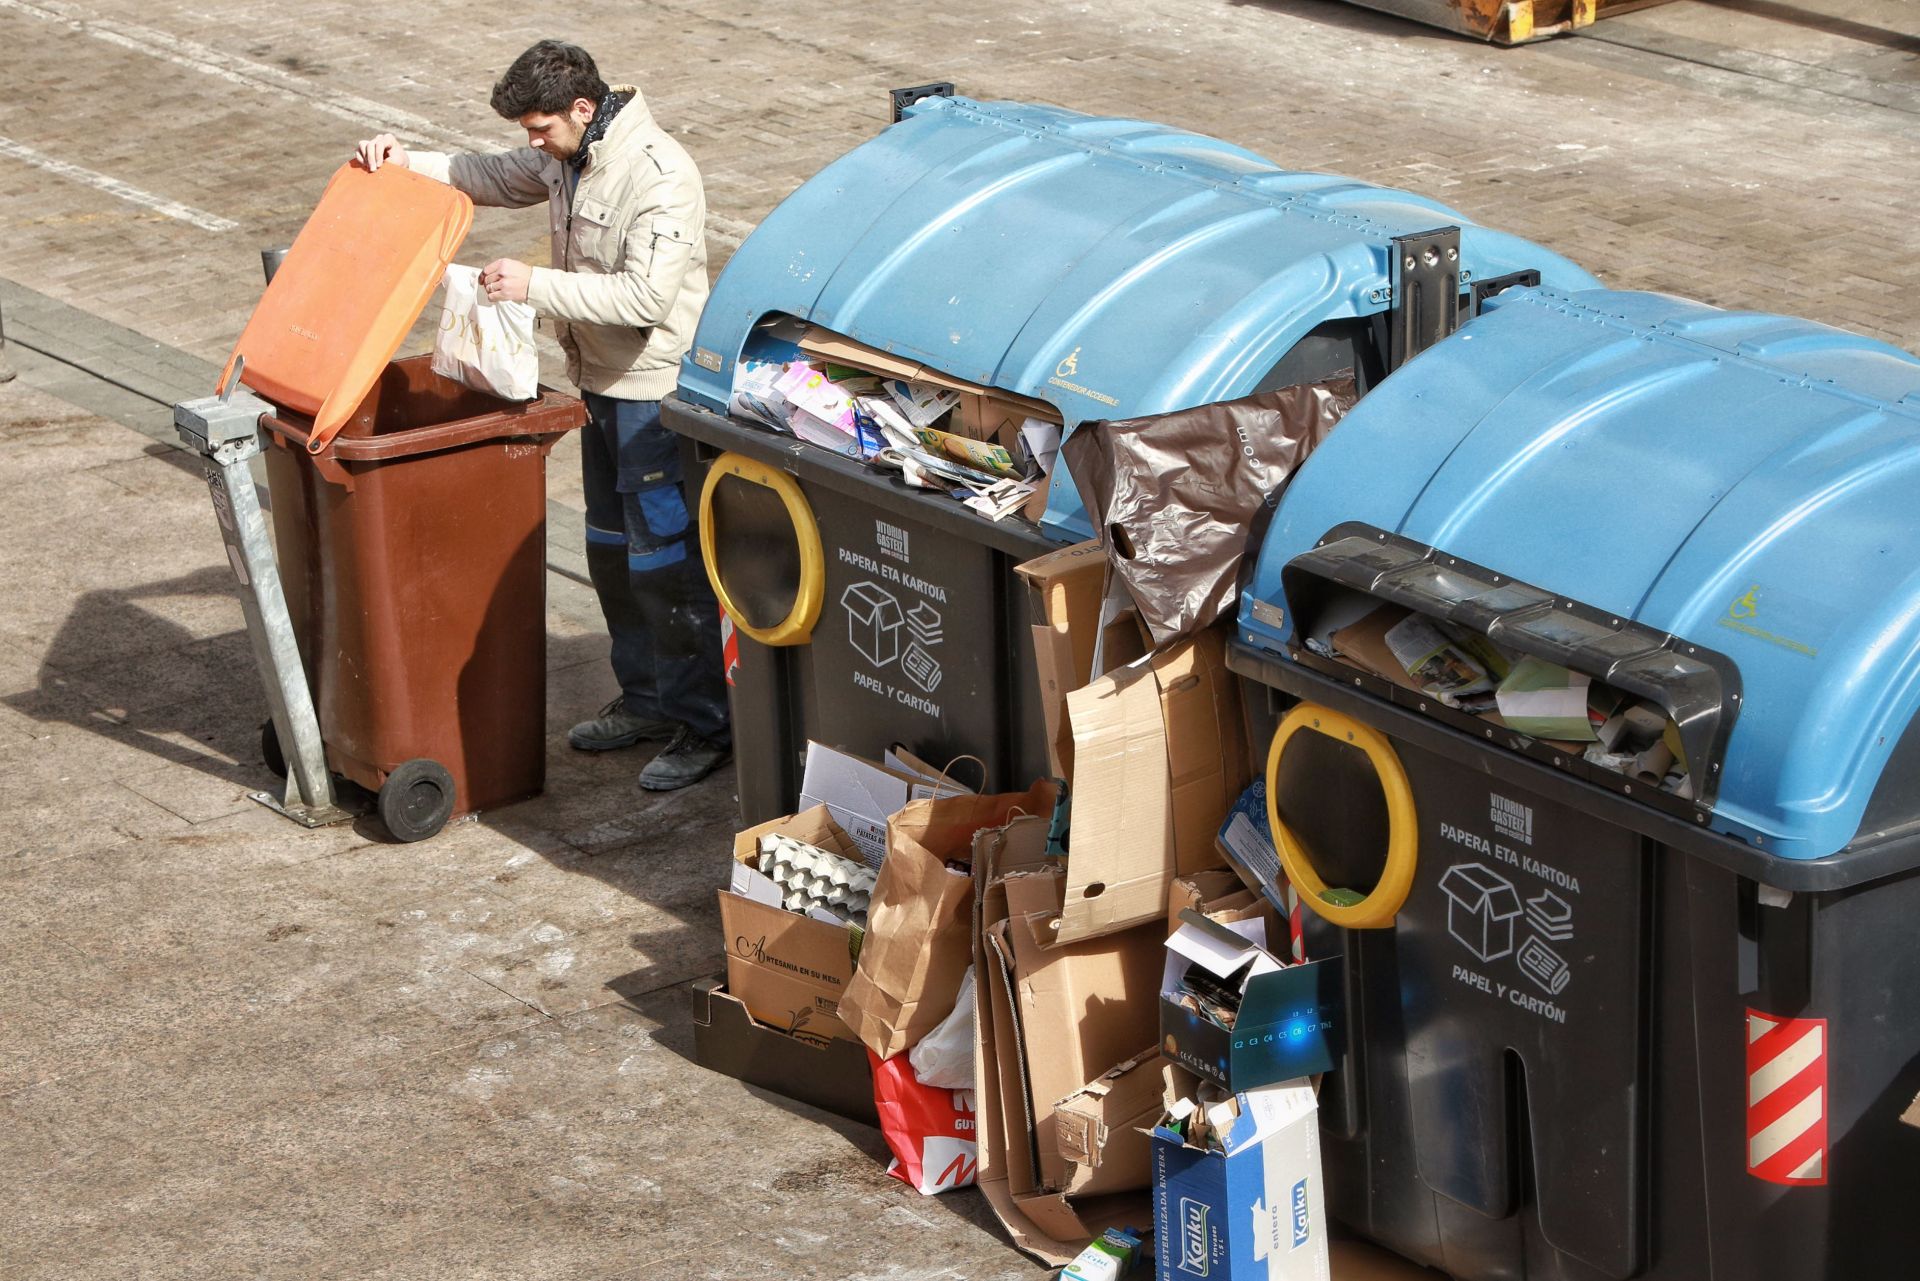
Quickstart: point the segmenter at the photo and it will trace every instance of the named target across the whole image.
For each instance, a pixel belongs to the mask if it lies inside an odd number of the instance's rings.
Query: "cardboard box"
[[[845,857],[858,857],[850,837],[835,824],[824,806],[797,813],[737,834],[729,886],[717,894],[727,952],[727,987],[757,1020],[797,1040],[817,1044],[854,1038],[837,1013],[839,1000],[853,974],[856,936],[851,928],[785,910],[779,904],[778,891],[757,867],[759,836],[781,833]]]
[[[1161,698],[1169,776],[1176,874],[1187,875],[1223,865],[1214,841],[1220,824],[1247,785],[1249,773],[1248,751],[1240,715],[1238,678],[1226,667],[1224,632],[1216,627],[1156,653],[1152,663]]]
[[[1180,913],[1178,929],[1167,939],[1161,999],[1161,1051],[1178,1065],[1230,1089],[1245,1090],[1330,1071],[1344,1011],[1337,958],[1288,965],[1263,946],[1267,922],[1262,914],[1231,923],[1217,923],[1189,909]],[[1187,969],[1198,964],[1220,980],[1239,975],[1251,961],[1252,971],[1239,981],[1242,1002],[1231,1030],[1177,999]]]
[[[1266,938],[1273,939],[1281,938],[1278,916],[1255,890],[1246,886],[1235,871],[1229,868],[1217,868],[1176,878],[1168,892],[1167,934],[1171,936],[1181,925],[1180,914],[1190,909],[1217,922],[1239,921],[1259,916],[1266,924]]]
[[[1054,1107],[1057,1145],[1067,1167],[1064,1189],[1070,1197],[1136,1190],[1150,1186],[1151,1170],[1149,1133],[1162,1107],[1163,1067],[1157,1048],[1149,1048],[1060,1100]]]
[[[960,393],[960,399],[949,422],[956,434],[978,441],[995,441],[1019,459],[1018,435],[1021,422],[1030,417],[1056,422],[1064,421],[1059,411],[1049,403],[947,375],[918,362],[847,338],[815,326],[802,337],[798,345],[809,358],[862,369],[882,377],[932,385]]]
[[[1331,1276],[1315,1096],[1310,1083],[1296,1081],[1237,1093],[1238,1116],[1222,1136],[1221,1149],[1193,1146],[1164,1118],[1154,1131],[1152,1148],[1157,1281],[1221,1278],[1227,1281],[1329,1281]],[[1190,1098],[1191,1077],[1170,1069],[1169,1096]]]
[[[726,990],[717,978],[694,983],[694,1056],[702,1066],[753,1086],[870,1125],[878,1126],[870,1066],[865,1050],[857,1042],[841,1039],[820,1042],[793,1037],[754,1021],[743,1001]]]
[[[1157,924],[1073,944],[1055,946],[1051,934],[1053,912],[1023,912],[1016,886],[1009,886],[1009,917],[990,932],[990,942],[1010,958],[1024,1071],[1034,1111],[1041,1187],[1068,1191],[1067,1163],[1059,1143],[1053,1105],[1157,1037],[1155,998],[1160,975],[1160,934]]]
[[[1166,745],[1159,691],[1148,659],[1101,677],[1068,696],[1068,712],[1074,747],[1073,812],[1066,890],[1056,939],[1063,945],[1134,927],[1161,915],[1174,868]]]
[[[1066,896],[1057,937],[1064,944],[1164,917],[1173,878],[1221,865],[1214,839],[1220,823],[1246,783],[1247,757],[1238,714],[1235,678],[1226,670],[1224,641],[1217,629],[1178,643],[1098,679],[1066,698],[1074,753],[1073,829]]]
[[[1018,966],[1007,928],[1011,885],[1014,902],[1026,907],[1036,894],[1043,904],[1051,891],[1045,886],[1021,886],[1022,879],[1060,876],[1046,852],[1047,819],[1022,817],[1003,828],[979,832],[974,843],[978,915],[975,942],[978,980],[976,1073],[980,1164],[977,1182],[1016,1246],[1052,1266],[1062,1266],[1107,1227],[1143,1224],[1152,1210],[1146,1192],[1073,1197],[1061,1190],[1043,1187],[1039,1175],[1038,1128],[1029,1073],[1034,1064],[1024,1048]],[[1056,1042],[1067,1041],[1087,1019],[1100,1020],[1114,1008],[1113,996],[1089,989],[1084,995],[1102,999],[1063,1016],[1064,1022],[1031,1028],[1037,1045],[1046,1045],[1049,1030]],[[1112,1043],[1112,1038],[1098,1027],[1089,1043]],[[1112,948],[1112,940],[1102,940],[1098,948]]]
[[[1058,777],[1071,780],[1073,749],[1066,708],[1067,695],[1084,687],[1092,678],[1093,649],[1107,564],[1100,543],[1091,539],[1018,565],[1015,572],[1027,583],[1030,595],[1034,652],[1047,734],[1051,768]]]

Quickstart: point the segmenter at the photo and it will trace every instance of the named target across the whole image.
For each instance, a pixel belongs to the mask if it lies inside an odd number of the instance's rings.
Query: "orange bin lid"
[[[349,163],[335,172],[250,318],[220,379],[224,388],[238,358],[246,358],[239,380],[278,406],[313,419],[307,450],[319,454],[364,399],[432,296],[473,221],[472,201],[457,189],[390,164],[371,172]]]

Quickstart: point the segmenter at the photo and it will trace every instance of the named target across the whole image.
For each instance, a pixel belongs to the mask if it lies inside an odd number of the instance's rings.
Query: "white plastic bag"
[[[488,302],[478,287],[479,268],[454,264],[446,269],[444,307],[432,357],[432,370],[470,388],[508,400],[525,401],[538,396],[538,358],[533,339],[535,310],[527,302]]]
[[[909,1061],[919,1082],[924,1085],[956,1090],[973,1091],[976,993],[973,968],[964,973],[953,1012],[909,1051]]]

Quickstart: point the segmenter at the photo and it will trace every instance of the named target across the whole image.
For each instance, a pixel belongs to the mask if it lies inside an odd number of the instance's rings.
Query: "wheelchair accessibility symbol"
[[[1755,583],[1742,595],[1731,602],[1727,612],[1729,618],[1740,620],[1750,619],[1756,616],[1758,611],[1757,600],[1759,585]]]

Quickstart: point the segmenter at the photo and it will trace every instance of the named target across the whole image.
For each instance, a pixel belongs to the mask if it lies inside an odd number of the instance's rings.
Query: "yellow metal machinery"
[[[1521,44],[1589,26],[1599,19],[1665,2],[1661,0],[1348,0],[1356,4],[1503,45]]]

